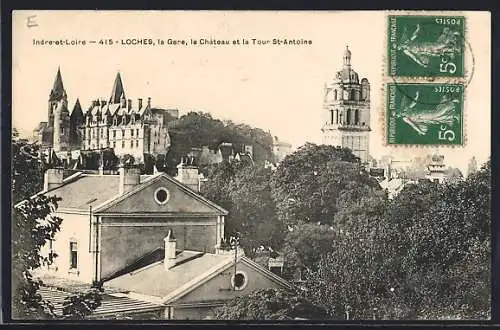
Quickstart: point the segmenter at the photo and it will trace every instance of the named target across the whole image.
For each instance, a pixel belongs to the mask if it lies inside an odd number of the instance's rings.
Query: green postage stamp
[[[389,75],[395,77],[464,77],[465,18],[461,16],[422,16],[390,15],[388,25],[388,64]]]
[[[387,87],[387,142],[391,145],[463,145],[463,102],[464,86],[460,84],[441,84],[433,83],[405,84],[389,83]]]

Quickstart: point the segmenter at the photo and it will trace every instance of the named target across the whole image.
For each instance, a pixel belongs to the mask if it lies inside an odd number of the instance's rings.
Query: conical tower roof
[[[54,83],[51,91],[49,100],[52,101],[58,101],[64,98],[66,98],[66,92],[63,85],[61,72],[59,67],[58,69]]]
[[[78,116],[83,116],[83,113],[79,99],[78,97],[75,103],[74,107],[71,114],[71,117]]]
[[[120,74],[118,71],[113,87],[113,88],[110,99],[110,104],[116,104],[121,102],[122,97],[125,98],[125,95],[123,85]]]

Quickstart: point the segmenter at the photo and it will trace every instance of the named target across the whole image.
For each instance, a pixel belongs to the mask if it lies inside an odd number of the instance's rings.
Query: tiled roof
[[[162,298],[181,288],[190,282],[195,280],[206,272],[214,268],[221,267],[232,262],[234,257],[230,254],[219,255],[215,254],[202,254],[192,251],[184,251],[177,257],[180,259],[175,266],[167,270],[165,269],[163,260],[151,264],[140,269],[110,280],[104,284],[105,288],[122,289],[126,292],[129,291],[144,295],[158,297]]]
[[[62,186],[48,192],[47,195],[55,195],[63,199],[58,204],[58,208],[68,208],[88,211],[89,207],[88,201],[95,199],[92,205],[97,206],[111,199],[119,194],[119,175],[104,175],[82,174],[69,179],[63,186]],[[142,175],[141,178],[141,182],[152,176]]]
[[[128,273],[131,273],[137,270],[147,266],[156,262],[162,261],[165,255],[164,248],[158,248],[154,250],[139,258],[123,268],[108,277],[103,279],[104,282],[108,281],[112,279]],[[184,251],[176,250],[176,261],[174,267],[176,267],[184,263],[204,255],[204,252]]]
[[[111,315],[142,312],[158,310],[163,308],[161,305],[150,302],[142,301],[122,296],[116,296],[112,294],[105,294],[102,295],[102,300],[101,305],[94,311],[90,317],[93,318],[107,315]],[[63,301],[71,294],[54,288],[42,286],[39,291],[43,299],[52,303],[54,307],[54,311],[56,315],[62,316]]]

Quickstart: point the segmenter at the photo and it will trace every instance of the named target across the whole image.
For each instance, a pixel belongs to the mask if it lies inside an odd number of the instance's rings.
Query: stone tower
[[[60,69],[59,67],[58,69],[54,83],[49,96],[48,109],[48,118],[49,122],[47,126],[53,128],[52,145],[53,151],[68,150],[70,139],[70,119],[68,107],[67,95],[63,85]]]
[[[326,83],[324,89],[324,102],[322,114],[322,128],[323,144],[338,146],[351,149],[354,155],[360,158],[361,163],[366,163],[369,157],[370,110],[370,86],[368,81],[365,77],[360,81],[357,73],[352,69],[351,62],[351,53],[347,46],[343,58],[343,66],[342,70],[338,71],[334,79]]]

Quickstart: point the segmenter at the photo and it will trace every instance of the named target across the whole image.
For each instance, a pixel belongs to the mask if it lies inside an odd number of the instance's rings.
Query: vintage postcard
[[[12,16],[12,197],[12,320],[265,320],[486,320],[491,318],[491,179],[490,167],[491,59],[491,18],[489,12],[381,11],[246,11],[61,11],[15,10]]]

